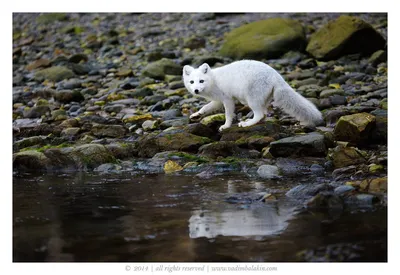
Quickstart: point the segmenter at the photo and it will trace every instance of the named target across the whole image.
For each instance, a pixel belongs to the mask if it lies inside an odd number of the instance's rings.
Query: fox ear
[[[183,68],[183,73],[187,75],[190,75],[191,73],[194,69],[194,68],[188,65],[185,65]]]
[[[210,70],[210,67],[207,63],[203,63],[199,68],[202,73],[205,74]]]

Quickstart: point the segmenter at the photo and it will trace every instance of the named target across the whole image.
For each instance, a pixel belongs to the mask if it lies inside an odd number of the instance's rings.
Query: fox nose
[[[198,94],[199,92],[198,88],[197,90],[196,88],[194,91],[195,94]]]

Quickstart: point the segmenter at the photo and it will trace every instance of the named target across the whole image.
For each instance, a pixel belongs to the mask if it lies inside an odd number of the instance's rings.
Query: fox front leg
[[[203,106],[198,112],[194,113],[190,116],[190,119],[193,119],[199,117],[199,116],[211,113],[221,108],[222,106],[221,102],[217,101],[211,101],[211,102]]]
[[[227,100],[223,102],[223,103],[225,110],[225,115],[226,121],[225,119],[225,124],[220,127],[219,130],[219,131],[223,131],[223,130],[231,127],[234,115],[235,105],[235,104],[233,100]]]

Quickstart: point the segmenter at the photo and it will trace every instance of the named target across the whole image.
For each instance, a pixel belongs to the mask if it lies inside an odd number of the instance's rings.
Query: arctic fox
[[[202,107],[199,111],[191,115],[190,118],[196,117],[213,112],[219,109],[223,106],[225,110],[226,122],[218,129],[221,131],[231,127],[235,109],[235,100],[249,106],[252,110],[254,114],[253,118],[239,123],[238,127],[246,127],[251,126],[259,122],[267,113],[267,107],[274,98],[274,105],[281,108],[287,113],[297,119],[303,124],[307,126],[312,126],[319,125],[323,120],[320,111],[316,108],[314,104],[293,90],[278,72],[263,62],[251,60],[241,60],[212,70],[206,62],[196,69],[188,65],[183,66],[183,78],[185,86],[190,93],[211,100],[211,102]]]

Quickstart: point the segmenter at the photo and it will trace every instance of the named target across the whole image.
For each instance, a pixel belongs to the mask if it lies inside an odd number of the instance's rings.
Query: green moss
[[[183,158],[188,161],[190,161],[200,163],[205,163],[209,162],[209,159],[202,157],[198,157],[198,156],[183,152],[175,152],[177,153],[172,153],[168,155],[168,157],[172,157],[175,156]]]
[[[41,147],[37,149],[35,149],[39,152],[43,152],[48,149],[53,148],[62,148],[71,147],[72,145],[73,144],[65,143],[61,143],[63,144],[55,145],[51,145],[49,144]]]
[[[43,13],[37,17],[37,23],[42,24],[47,24],[52,23],[58,21],[63,21],[67,20],[67,15],[64,13]]]

